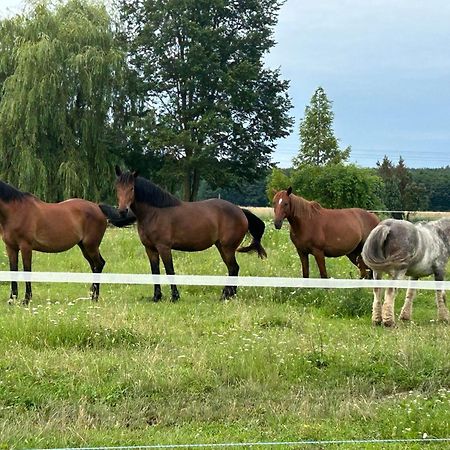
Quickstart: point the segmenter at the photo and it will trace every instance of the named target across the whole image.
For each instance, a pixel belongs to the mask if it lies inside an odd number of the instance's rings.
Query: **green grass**
[[[227,442],[395,438],[450,437],[450,327],[435,322],[436,310],[432,292],[420,291],[415,303],[414,323],[389,330],[370,326],[371,291],[362,289],[346,290],[240,288],[237,298],[226,302],[219,301],[221,287],[180,286],[181,300],[174,304],[168,301],[170,289],[163,285],[164,300],[157,304],[147,301],[152,294],[152,286],[102,285],[99,303],[87,300],[89,285],[34,283],[31,307],[8,306],[9,285],[3,282],[0,287],[0,371],[0,448],[13,448]],[[269,257],[263,262],[253,255],[237,255],[242,275],[299,276],[299,261],[285,228],[278,232],[268,225],[264,241]],[[107,272],[148,273],[148,262],[134,229],[108,229],[102,248]],[[174,253],[175,269],[180,274],[226,274],[226,270],[215,248],[201,253]],[[33,270],[89,271],[77,248],[63,254],[34,254]],[[336,278],[357,277],[358,273],[344,258],[326,260],[330,275]],[[373,449],[419,449],[420,444],[366,445],[350,447]],[[9,269],[3,246],[0,252],[0,271]],[[397,296],[397,310],[401,307],[404,291]],[[313,276],[317,276],[317,268],[312,264]]]

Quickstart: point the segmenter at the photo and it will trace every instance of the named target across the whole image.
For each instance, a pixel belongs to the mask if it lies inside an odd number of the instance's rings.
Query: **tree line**
[[[69,0],[65,2],[30,2],[25,12],[0,22],[0,177],[49,201],[75,196],[98,200],[110,195],[114,164],[121,163],[131,168],[139,168],[142,175],[151,178],[186,200],[195,200],[203,181],[213,188],[235,184],[241,180],[252,180],[262,170],[268,170],[276,139],[288,135],[292,121],[288,113],[291,103],[287,93],[288,82],[281,79],[279,71],[265,68],[263,57],[274,44],[273,33],[282,0],[143,0],[119,0],[113,10],[90,0]]]
[[[371,209],[449,209],[449,169],[408,169],[403,158],[395,164],[386,157],[372,170],[348,163],[352,147],[341,149],[334,133],[332,103],[321,86],[316,90],[300,124],[300,147],[290,170],[279,170],[270,162],[277,140],[290,133],[293,121],[289,113],[292,106],[288,93],[289,82],[281,78],[279,71],[264,67],[264,57],[274,44],[273,32],[283,0],[118,0],[112,8],[90,0],[69,0],[61,2],[30,2],[23,13],[0,21],[0,178],[52,202],[77,196],[95,200],[113,200],[114,164],[140,169],[141,174],[188,201],[217,196],[245,205],[267,205],[272,190],[292,186],[300,194],[331,207],[359,206]]]

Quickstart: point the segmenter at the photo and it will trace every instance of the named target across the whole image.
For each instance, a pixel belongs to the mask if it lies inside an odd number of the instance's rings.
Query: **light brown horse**
[[[31,194],[23,192],[0,180],[0,229],[9,260],[10,271],[18,271],[18,253],[21,252],[24,271],[31,271],[33,250],[49,253],[63,252],[78,244],[93,273],[101,273],[105,263],[99,251],[99,247],[107,226],[106,218],[97,204],[81,199],[72,199],[57,203],[46,203]],[[18,286],[16,281],[11,281],[10,303],[18,296]],[[26,291],[23,303],[27,305],[32,297],[31,282],[26,282]],[[99,283],[93,283],[91,290],[93,300],[97,300],[99,295]]]
[[[287,189],[277,192],[273,199],[274,212],[275,216],[274,221],[275,228],[280,229],[285,218],[290,223],[290,237],[297,250],[301,261],[303,275],[304,279],[309,277],[309,254],[313,255],[318,266],[321,278],[328,278],[325,262],[325,257],[337,257],[346,255],[354,265],[358,266],[362,278],[370,277],[367,267],[360,256],[364,243],[370,232],[379,222],[378,216],[360,208],[336,209],[326,209],[316,202],[307,200],[292,193],[292,187]]]
[[[110,208],[101,207],[112,223],[118,226],[125,226],[130,208],[137,221],[138,233],[147,253],[153,274],[160,274],[160,256],[168,276],[174,273],[171,249],[191,252],[204,250],[215,245],[228,269],[229,276],[238,276],[239,266],[235,257],[235,251],[245,252],[254,251],[262,258],[266,256],[261,240],[265,227],[264,222],[249,211],[241,208],[225,200],[216,199],[194,202],[184,202],[144,178],[138,176],[137,172],[123,172],[116,165],[116,189],[120,216],[116,218]],[[225,286],[222,293],[222,298],[232,297],[236,292],[237,286]],[[239,247],[247,231],[254,237],[251,243],[248,247]],[[153,300],[158,301],[162,297],[160,285],[155,285]],[[173,302],[180,297],[175,284],[171,288]]]

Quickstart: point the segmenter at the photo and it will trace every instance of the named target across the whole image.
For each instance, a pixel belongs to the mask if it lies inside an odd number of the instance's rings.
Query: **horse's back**
[[[353,239],[357,243],[365,241],[374,227],[378,225],[379,221],[378,217],[374,214],[360,208],[326,209],[322,207],[320,214],[315,215],[316,219],[311,221],[312,228],[315,230],[323,229],[326,235],[331,237],[336,236],[346,236]]]

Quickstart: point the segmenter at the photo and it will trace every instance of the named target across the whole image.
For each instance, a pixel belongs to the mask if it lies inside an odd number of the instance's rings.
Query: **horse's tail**
[[[391,230],[390,226],[386,224],[380,224],[372,230],[364,244],[361,254],[363,261],[372,269],[377,270],[390,263],[391,260],[390,255],[385,254],[386,241]]]
[[[253,237],[252,241],[250,245],[246,247],[240,247],[236,250],[239,252],[252,252],[256,251],[261,259],[267,257],[267,254],[261,243],[261,240],[265,230],[265,225],[262,220],[247,209],[242,208],[242,212],[243,211],[248,221],[248,230]]]
[[[119,214],[118,209],[110,205],[104,204],[98,204],[99,207],[108,220],[108,222],[117,227],[124,227],[128,226],[132,224],[137,220],[135,215],[129,210],[128,213],[124,218]]]

